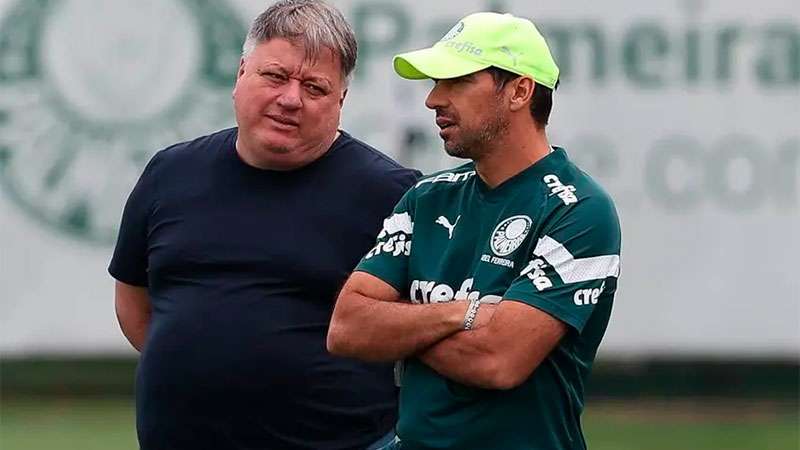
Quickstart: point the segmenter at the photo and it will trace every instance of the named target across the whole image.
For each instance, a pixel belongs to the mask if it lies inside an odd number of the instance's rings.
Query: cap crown
[[[475,62],[498,67],[516,74],[531,77],[541,84],[554,88],[559,76],[559,70],[542,35],[531,21],[508,14],[482,12],[469,15],[457,23],[434,47],[458,57],[468,59]]]

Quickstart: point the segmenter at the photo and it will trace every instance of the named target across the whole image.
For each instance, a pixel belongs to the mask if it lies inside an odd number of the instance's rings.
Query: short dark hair
[[[530,106],[530,112],[533,119],[538,128],[543,129],[547,126],[552,109],[553,103],[553,89],[535,82],[534,90]],[[497,93],[510,81],[520,77],[519,75],[503,69],[492,66],[486,69],[491,75],[496,85]],[[558,87],[560,81],[556,81],[555,87]]]

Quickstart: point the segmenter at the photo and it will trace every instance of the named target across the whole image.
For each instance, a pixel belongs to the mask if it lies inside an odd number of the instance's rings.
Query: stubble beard
[[[477,160],[491,149],[492,142],[496,140],[498,136],[502,136],[508,130],[510,121],[500,110],[497,104],[493,109],[493,113],[489,115],[489,119],[482,124],[477,130],[463,130],[460,139],[445,143],[444,147],[447,154],[453,157],[467,159]]]

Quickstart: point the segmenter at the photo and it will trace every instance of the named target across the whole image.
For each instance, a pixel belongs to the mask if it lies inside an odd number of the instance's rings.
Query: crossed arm
[[[394,361],[416,354],[462,329],[464,316],[469,305],[466,301],[432,304],[412,304],[402,299],[398,291],[387,283],[374,276],[364,272],[354,272],[344,285],[337,300],[327,336],[327,348],[333,354],[371,361]]]
[[[355,272],[343,287],[336,304],[328,335],[328,350],[334,354],[367,360],[388,361],[415,356],[445,377],[464,384],[491,389],[510,389],[524,382],[557,344],[566,332],[566,324],[535,308],[515,301],[502,301],[499,306],[481,305],[474,330],[463,331],[463,320],[468,304],[464,301],[435,304],[410,304],[403,301],[398,291],[378,278],[363,272]]]

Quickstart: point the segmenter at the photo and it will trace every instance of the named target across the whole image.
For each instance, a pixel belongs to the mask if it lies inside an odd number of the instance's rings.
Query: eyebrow
[[[333,83],[328,79],[324,77],[314,76],[310,76],[302,80],[304,81],[308,81],[327,85],[329,86]]]
[[[323,76],[311,75],[300,80],[306,82],[312,82],[324,84],[332,87],[332,81]],[[263,69],[274,69],[279,71],[286,75],[290,74],[290,71],[280,64],[276,62],[267,62],[263,67]]]

